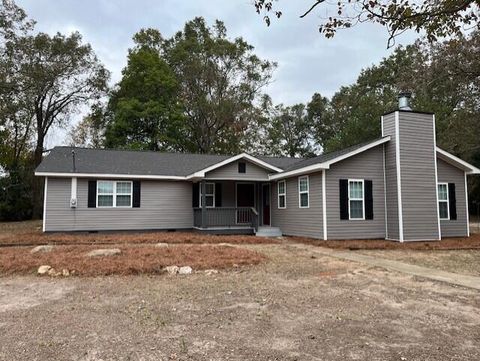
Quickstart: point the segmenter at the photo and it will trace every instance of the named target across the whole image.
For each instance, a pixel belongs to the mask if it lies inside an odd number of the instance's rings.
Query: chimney
[[[411,111],[412,109],[410,106],[410,100],[412,93],[408,91],[401,91],[398,96],[399,110],[404,110]]]

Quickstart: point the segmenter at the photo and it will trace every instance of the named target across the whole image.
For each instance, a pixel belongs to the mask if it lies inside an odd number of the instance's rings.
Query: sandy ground
[[[0,360],[299,360],[480,360],[480,294],[476,291],[424,280],[323,256],[315,256],[308,250],[299,250],[284,244],[248,246],[267,255],[271,261],[260,265],[211,275],[197,274],[186,276],[141,276],[56,279],[18,276],[0,278]]]
[[[460,274],[480,276],[480,250],[454,250],[450,251],[444,250],[427,251],[411,250],[376,250],[372,251],[368,250],[360,250],[359,252],[367,255],[400,261],[407,263],[441,270]]]

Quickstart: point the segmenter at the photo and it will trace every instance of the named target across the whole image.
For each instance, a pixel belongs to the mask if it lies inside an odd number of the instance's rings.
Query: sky
[[[261,16],[257,14],[251,0],[65,0],[17,0],[17,4],[23,8],[29,16],[37,21],[36,30],[53,34],[57,32],[68,33],[77,30],[82,34],[85,41],[91,44],[98,57],[112,73],[112,85],[120,80],[122,68],[126,65],[127,49],[132,46],[132,35],[142,28],[152,27],[159,29],[164,37],[169,37],[182,28],[185,23],[196,16],[203,16],[210,25],[217,19],[224,21],[230,38],[242,37],[255,48],[254,52],[261,57],[278,63],[272,82],[264,91],[271,96],[275,104],[282,103],[289,105],[308,101],[316,91],[329,98],[342,86],[354,83],[361,70],[378,62],[391,53],[393,49],[387,49],[387,31],[379,25],[362,24],[348,30],[341,31],[332,39],[325,39],[318,31],[318,27],[326,10],[321,8],[302,20],[298,16],[312,4],[314,0],[281,0],[277,3],[284,15],[279,19],[273,19],[270,27],[266,26]],[[396,43],[405,45],[413,42],[417,36],[414,32],[403,34]],[[50,145],[57,145],[62,142],[61,130],[56,130],[49,139]],[[82,116],[81,111],[72,122],[78,121]]]

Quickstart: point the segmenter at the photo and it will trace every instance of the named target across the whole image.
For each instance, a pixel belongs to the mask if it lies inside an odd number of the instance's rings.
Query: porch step
[[[256,233],[256,236],[263,237],[278,237],[282,236],[282,232],[281,232],[280,228],[276,227],[272,227],[264,226],[263,227],[259,227]]]

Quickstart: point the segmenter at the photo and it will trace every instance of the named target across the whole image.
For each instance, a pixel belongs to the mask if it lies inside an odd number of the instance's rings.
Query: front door
[[[262,185],[262,203],[263,225],[270,225],[270,184],[266,184]]]
[[[239,208],[236,213],[237,223],[242,224],[248,223],[252,222],[250,208],[255,206],[255,187],[253,183],[236,183],[236,206]]]

